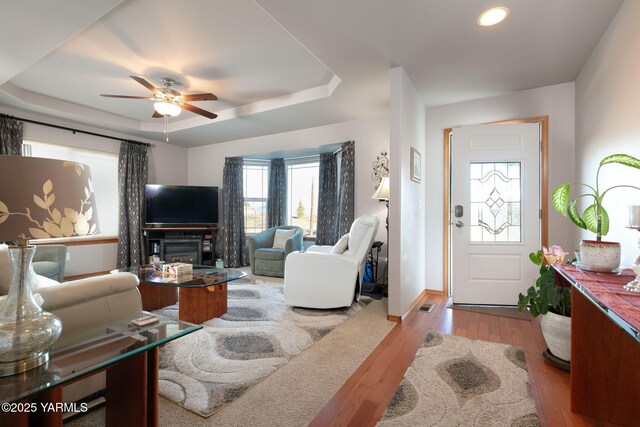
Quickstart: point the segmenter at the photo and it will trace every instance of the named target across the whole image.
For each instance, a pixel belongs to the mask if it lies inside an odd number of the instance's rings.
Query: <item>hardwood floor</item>
[[[551,427],[572,426],[612,426],[605,423],[574,414],[569,409],[569,377],[567,373],[545,363],[541,353],[547,348],[540,329],[539,318],[530,321],[448,309],[445,297],[428,295],[426,301],[438,305],[429,312],[414,311],[407,316],[404,322],[397,325],[354,373],[314,419],[309,426],[373,426],[380,420],[388,402],[392,397],[406,370],[411,364],[417,350],[429,330],[471,338],[519,346],[525,350],[527,364],[532,393],[542,425]]]

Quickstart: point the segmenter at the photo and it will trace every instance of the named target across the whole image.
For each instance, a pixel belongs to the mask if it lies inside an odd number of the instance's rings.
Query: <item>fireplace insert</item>
[[[202,239],[166,239],[161,242],[164,247],[161,253],[163,253],[163,260],[167,262],[182,262],[192,264],[202,264]]]

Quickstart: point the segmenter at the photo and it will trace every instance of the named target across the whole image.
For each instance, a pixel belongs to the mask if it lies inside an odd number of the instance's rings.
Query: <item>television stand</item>
[[[178,228],[165,227],[161,228],[143,228],[143,233],[145,237],[145,246],[147,258],[147,262],[151,263],[155,259],[167,262],[182,262],[210,266],[215,265],[217,243],[219,236],[217,227],[204,227]]]

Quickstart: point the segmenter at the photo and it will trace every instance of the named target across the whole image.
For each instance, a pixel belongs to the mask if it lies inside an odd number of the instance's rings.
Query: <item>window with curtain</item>
[[[287,200],[288,213],[287,217],[288,225],[293,225],[301,227],[304,231],[304,236],[315,236],[317,228],[318,196],[319,170],[319,157],[316,157],[286,160],[288,185]]]
[[[246,234],[253,234],[261,232],[267,228],[267,207],[268,193],[269,163],[264,161],[245,160],[243,167],[244,178],[243,182],[245,231]]]
[[[89,166],[96,199],[96,205],[100,224],[101,234],[118,235],[118,154],[75,147],[29,140],[24,140],[24,144],[30,146],[32,157],[46,158],[79,162]]]

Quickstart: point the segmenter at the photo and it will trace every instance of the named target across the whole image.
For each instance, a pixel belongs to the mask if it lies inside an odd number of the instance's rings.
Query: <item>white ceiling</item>
[[[186,112],[169,121],[171,143],[189,147],[388,114],[389,68],[403,65],[427,108],[574,80],[619,8],[623,0],[407,0],[393,2],[386,0],[192,0],[181,2],[165,0],[60,0],[56,2],[0,0],[0,105],[77,121],[161,141],[164,121],[150,118],[153,110],[151,101],[105,98],[100,93],[148,96],[148,91],[127,76],[140,74],[159,87],[161,77],[169,76],[179,83],[174,87],[183,93],[214,92],[220,100],[192,103],[219,114],[214,121]],[[512,10],[507,20],[493,28],[479,28],[474,21],[482,11],[498,4]]]

